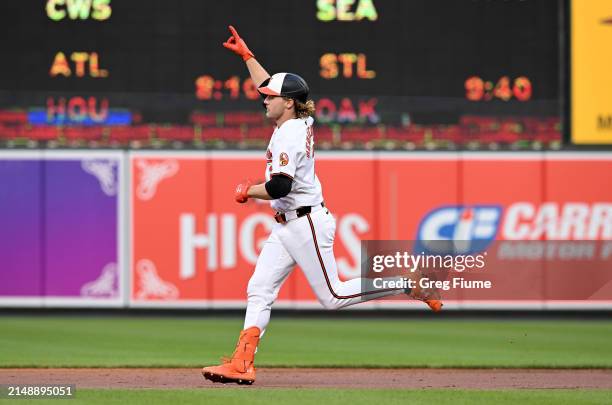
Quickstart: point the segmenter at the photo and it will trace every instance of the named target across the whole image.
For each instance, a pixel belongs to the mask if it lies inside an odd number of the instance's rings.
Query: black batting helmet
[[[297,74],[289,73],[276,73],[266,80],[259,86],[258,91],[262,94],[267,95],[280,96],[295,99],[302,102],[306,102],[309,94],[309,88],[305,80]]]

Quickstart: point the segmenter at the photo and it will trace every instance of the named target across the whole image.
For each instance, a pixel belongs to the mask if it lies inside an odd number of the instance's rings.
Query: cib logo
[[[417,232],[417,242],[415,248],[416,252],[433,253],[471,254],[484,251],[495,239],[499,225],[503,207],[496,205],[473,205],[469,206],[455,205],[439,207],[431,211],[422,219]]]

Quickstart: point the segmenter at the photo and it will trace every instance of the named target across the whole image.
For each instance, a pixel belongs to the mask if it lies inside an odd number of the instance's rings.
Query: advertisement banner
[[[120,223],[119,219],[121,182],[120,176],[121,154],[117,153],[103,154],[87,154],[47,153],[45,163],[44,201],[45,219],[44,239],[46,252],[44,265],[46,302],[50,304],[83,300],[102,303],[121,303],[122,274],[120,263]]]
[[[122,233],[120,208],[122,171],[121,152],[53,152],[29,153],[30,158],[23,158],[25,152],[3,153],[0,157],[0,175],[2,182],[0,209],[3,224],[0,251],[1,274],[0,301],[9,305],[66,305],[117,306],[124,303],[122,293]]]
[[[122,273],[124,252],[129,255],[130,305],[149,306],[245,307],[248,282],[263,244],[275,223],[268,202],[251,200],[245,204],[234,203],[234,186],[247,177],[258,183],[264,179],[265,155],[257,152],[143,152],[130,154],[129,233],[123,227],[121,153],[109,152],[7,152],[0,156],[2,243],[0,247],[0,305],[121,305],[126,302],[122,293],[128,273]],[[430,241],[460,241],[465,248],[487,250],[487,262],[504,283],[504,291],[467,291],[459,289],[444,293],[449,308],[489,308],[508,304],[542,308],[565,304],[587,305],[612,303],[612,285],[605,270],[612,255],[612,194],[612,155],[603,153],[525,153],[416,153],[404,155],[389,153],[329,153],[317,153],[317,172],[322,182],[326,206],[336,218],[335,254],[340,278],[346,280],[360,276],[361,242],[369,240],[412,240],[420,250]],[[321,308],[299,268],[286,281],[278,296],[276,307]],[[364,307],[422,307],[402,296],[368,303]]]
[[[275,223],[268,201],[249,200],[246,204],[237,204],[233,198],[235,185],[248,177],[257,182],[264,182],[265,155],[261,153],[222,153],[191,155],[141,152],[131,154],[132,186],[131,198],[132,216],[132,303],[138,305],[189,305],[219,307],[245,305],[247,286],[263,244]],[[323,197],[337,219],[337,232],[335,250],[341,279],[355,278],[359,273],[360,239],[376,237],[376,206],[379,200],[372,192],[375,177],[373,159],[329,159],[324,156],[318,162],[318,171],[325,188]],[[287,307],[316,304],[316,299],[301,271],[294,271],[284,284],[277,299],[278,304]],[[346,178],[359,179],[360,193],[368,198],[355,203],[355,197],[346,192]]]
[[[211,186],[208,182],[208,162],[204,159],[167,156],[151,158],[142,156],[131,158],[131,227],[132,231],[131,294],[132,302],[147,301],[208,300],[207,279],[208,272],[203,270],[204,263],[216,262],[216,223],[212,221],[205,223],[205,215],[208,211]],[[201,267],[196,271],[196,264]]]
[[[459,200],[461,182],[459,181],[460,165],[456,153],[449,154],[445,153],[431,154],[426,153],[417,155],[379,154],[375,162],[376,170],[376,183],[377,213],[376,222],[378,230],[377,240],[415,240],[420,229],[419,226],[423,218],[427,218],[431,210],[438,206],[456,205]],[[408,299],[404,294],[384,300],[383,306],[406,305],[416,308],[422,308],[422,304]]]
[[[41,205],[42,185],[42,168],[41,153],[0,153],[0,221],[1,225],[0,230],[0,302],[19,302],[26,304],[28,300],[32,303],[40,304],[44,291],[43,282],[42,209]]]
[[[460,217],[452,239],[465,240],[467,244],[482,242],[490,243],[496,240],[513,240],[526,238],[520,226],[525,226],[521,212],[522,207],[539,207],[545,198],[545,183],[544,179],[545,163],[543,154],[535,153],[529,159],[527,155],[504,154],[493,156],[476,156],[462,161],[462,185],[459,212]],[[517,296],[523,301],[528,300],[535,304],[542,304],[544,284],[544,265],[540,262],[531,263],[515,262],[511,266],[499,261],[496,253],[492,252],[487,259],[487,266],[490,272],[495,274],[505,287],[502,291],[498,289],[492,292],[479,290],[456,290],[457,298],[461,300],[513,300]],[[493,250],[503,244],[482,246]],[[509,272],[514,272],[513,277],[502,277]]]
[[[582,288],[585,294],[589,292],[591,300],[612,302],[612,282],[608,279],[612,266],[612,187],[612,154],[567,154],[554,154],[546,160],[546,204],[540,208],[541,216],[546,212],[547,226],[546,239],[568,242],[575,241],[579,244],[569,244],[570,252],[564,256],[562,250],[556,251],[554,257],[563,262],[551,269],[546,269],[546,283],[545,299],[558,295],[564,290],[573,291],[578,287]],[[596,280],[596,289],[591,285],[585,283],[587,279]],[[580,280],[570,283],[566,280]]]
[[[542,308],[554,301],[592,296],[594,285],[585,285],[584,294],[567,293],[568,281],[576,274],[563,274],[587,266],[588,262],[573,262],[574,267],[560,260],[534,260],[533,249],[561,249],[557,241],[612,240],[612,192],[601,184],[612,184],[612,160],[609,155],[551,154],[418,153],[409,155],[377,153],[318,153],[317,172],[322,183],[326,205],[336,218],[336,236],[334,248],[340,279],[347,280],[360,276],[361,242],[365,240],[413,240],[419,243],[430,240],[460,240],[467,249],[492,249],[489,261],[505,288],[494,292],[454,290],[445,294],[451,308],[465,308],[476,302],[480,308],[508,304]],[[131,302],[135,305],[226,307],[245,307],[248,282],[263,244],[275,223],[268,202],[250,200],[245,204],[234,203],[234,186],[248,177],[257,182],[264,182],[265,157],[259,153],[154,153],[131,153],[132,187],[131,195],[133,252]],[[302,271],[294,271],[280,291],[276,306],[320,308]],[[399,297],[367,303],[371,307],[422,307],[421,303]],[[550,248],[540,245],[540,241],[553,241]],[[599,302],[605,302],[607,295],[602,291]],[[596,248],[603,251],[607,246],[600,244]]]

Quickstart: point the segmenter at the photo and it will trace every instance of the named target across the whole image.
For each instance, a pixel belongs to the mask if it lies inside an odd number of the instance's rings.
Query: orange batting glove
[[[230,25],[229,28],[232,34],[227,41],[223,43],[223,46],[232,51],[238,55],[242,57],[245,62],[251,58],[255,56],[249,49],[244,40],[240,37],[238,33],[234,27]]]
[[[248,191],[252,184],[251,180],[247,180],[237,185],[235,192],[235,198],[236,202],[241,203],[246,203],[249,197],[248,196]]]

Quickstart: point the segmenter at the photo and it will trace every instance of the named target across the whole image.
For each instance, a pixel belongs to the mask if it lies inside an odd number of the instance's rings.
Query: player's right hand
[[[230,25],[229,28],[232,34],[227,41],[223,43],[224,47],[232,51],[243,58],[244,61],[246,61],[255,55],[250,51],[245,42],[239,35],[235,28]]]
[[[247,180],[237,185],[235,192],[235,198],[236,202],[241,203],[246,203],[249,197],[248,196],[248,191],[252,184],[251,180]]]

